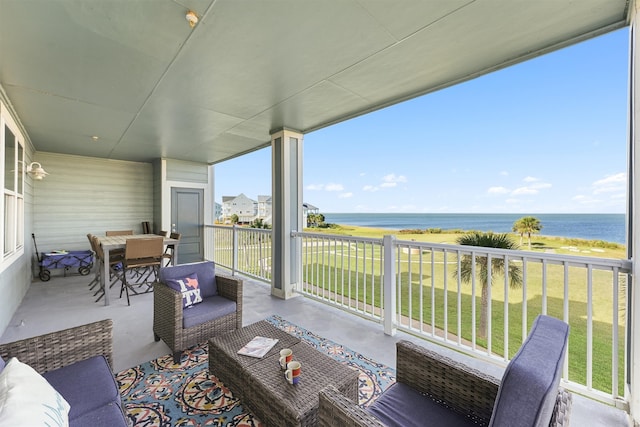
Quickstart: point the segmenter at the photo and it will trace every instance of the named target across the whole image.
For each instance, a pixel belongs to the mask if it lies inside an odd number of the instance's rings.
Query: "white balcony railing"
[[[534,318],[540,313],[552,315],[569,323],[571,330],[563,377],[565,387],[605,402],[625,406],[624,389],[626,318],[626,292],[631,266],[628,260],[575,256],[396,240],[396,236],[374,239],[294,231],[292,238],[302,240],[302,275],[298,290],[301,294],[381,323],[388,334],[398,329],[504,366],[520,346]],[[237,227],[207,226],[205,257],[236,272],[269,282],[271,278],[271,231]],[[519,273],[521,278],[513,288],[510,278]],[[462,275],[465,268],[472,270],[469,276]],[[480,271],[488,271],[483,280]],[[486,304],[483,310],[483,287]],[[468,283],[462,277],[470,277]]]
[[[237,272],[260,280],[271,281],[271,230],[241,227],[235,226],[205,226],[205,258],[214,261],[218,264],[231,270],[233,274]]]

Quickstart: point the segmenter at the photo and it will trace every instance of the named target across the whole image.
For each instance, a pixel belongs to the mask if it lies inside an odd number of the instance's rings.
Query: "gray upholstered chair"
[[[159,272],[159,281],[154,286],[154,310],[153,329],[155,341],[163,340],[172,350],[175,364],[180,362],[182,351],[193,345],[204,343],[211,337],[233,331],[242,327],[242,310],[243,284],[242,280],[234,277],[216,274],[213,261],[193,263],[161,268]],[[167,285],[170,280],[178,281],[196,273],[199,289],[199,297],[202,301],[185,308],[186,297],[179,291]]]
[[[567,324],[555,318],[541,315],[537,317],[527,338],[518,352],[508,364],[501,381],[407,341],[397,342],[397,382],[388,389],[367,409],[362,408],[342,395],[332,386],[321,391],[318,417],[321,426],[427,426],[477,426],[540,427],[568,425],[571,403],[571,394],[559,387],[567,344],[569,329]]]

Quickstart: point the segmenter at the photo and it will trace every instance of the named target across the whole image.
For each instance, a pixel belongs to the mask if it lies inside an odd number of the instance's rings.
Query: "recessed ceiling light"
[[[92,140],[96,141],[100,138],[99,137],[95,135],[91,137],[92,139]]]
[[[186,18],[191,28],[193,28],[198,22],[198,17],[196,13],[190,10],[186,13]]]

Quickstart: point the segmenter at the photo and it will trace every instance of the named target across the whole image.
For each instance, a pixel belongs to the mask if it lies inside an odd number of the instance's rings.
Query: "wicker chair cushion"
[[[213,297],[203,298],[202,302],[187,309],[183,310],[183,328],[187,329],[204,323],[236,312],[236,302],[220,296],[211,296]]]
[[[428,419],[428,425],[439,426],[470,426],[478,427],[471,420],[456,412],[452,411],[446,407],[436,402],[407,385],[402,383],[395,383],[384,392],[367,410],[371,414],[377,418],[386,426],[416,427],[425,425]]]
[[[112,406],[118,410],[113,413],[117,416],[105,421],[105,426],[109,423],[114,426],[123,424],[123,415],[120,406],[121,402],[117,384],[106,360],[103,356],[95,356],[43,374],[44,378],[61,394],[71,407],[69,414],[70,425],[82,425],[73,421],[90,414],[92,421],[97,419],[95,411],[104,406]]]
[[[539,315],[533,323],[530,333],[518,352],[509,363],[504,373],[497,395],[491,420],[489,426],[530,427],[534,426],[543,427],[549,426],[559,387],[569,331],[569,326],[560,320],[547,316]]]
[[[202,298],[205,298],[217,295],[217,288],[215,274],[215,263],[208,261],[201,262],[160,268],[159,276],[159,280],[166,283],[166,279],[175,279],[184,277],[192,273],[197,273],[200,291]]]
[[[191,273],[190,275],[180,278],[173,279],[169,278],[164,280],[166,285],[182,294],[183,308],[191,307],[195,304],[202,302],[201,291],[199,287],[199,281],[196,273]]]
[[[38,372],[30,366],[21,362],[16,358],[11,358],[0,376],[0,425],[16,427],[23,426],[39,426],[52,425],[52,421],[60,426],[67,426],[70,406],[59,392],[52,387]]]
[[[122,411],[118,405],[114,404],[110,404],[101,407],[89,413],[77,417],[70,421],[69,427],[85,427],[89,426],[94,427],[130,426],[127,419],[124,418]]]

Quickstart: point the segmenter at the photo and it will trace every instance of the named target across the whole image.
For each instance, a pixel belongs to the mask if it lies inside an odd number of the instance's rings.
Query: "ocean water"
[[[325,213],[325,222],[339,224],[390,229],[391,230],[440,228],[444,230],[451,229],[501,232],[511,232],[514,222],[526,215],[520,214],[452,214],[366,213]],[[542,229],[539,235],[548,236],[553,236],[605,241],[626,244],[625,232],[626,224],[625,214],[531,214],[541,221]]]

